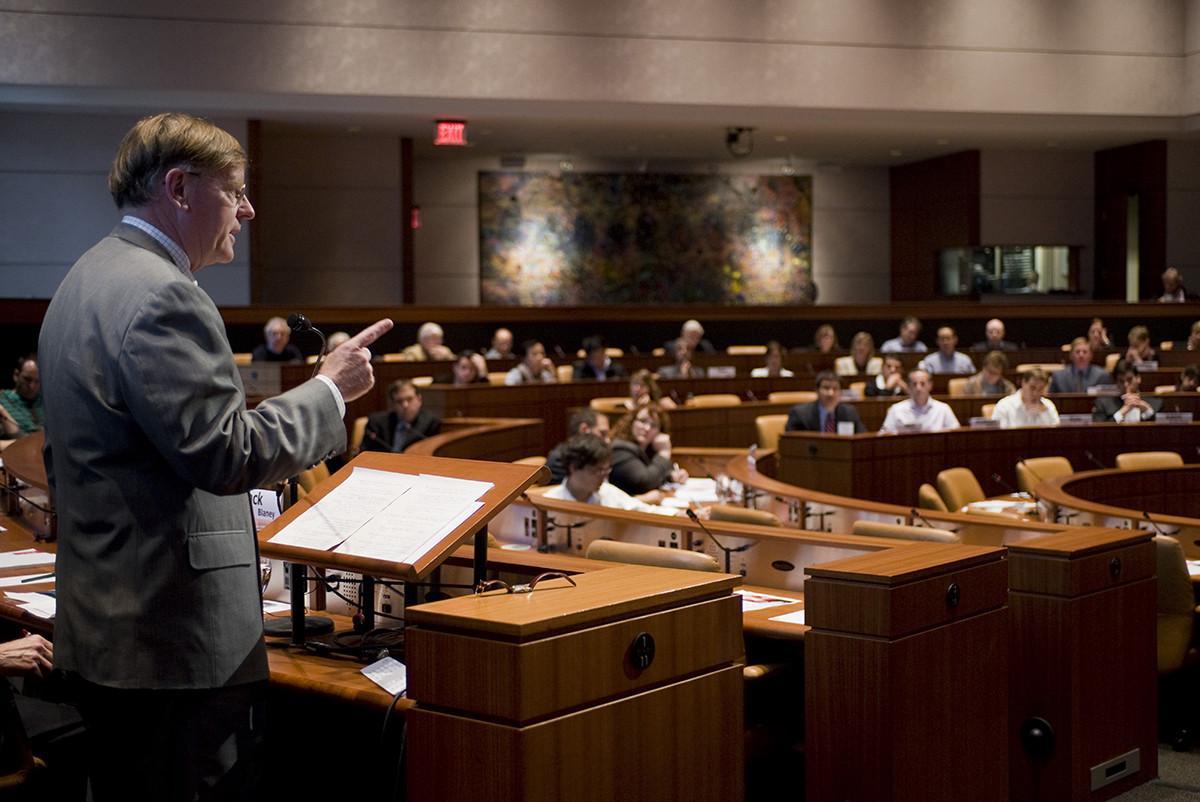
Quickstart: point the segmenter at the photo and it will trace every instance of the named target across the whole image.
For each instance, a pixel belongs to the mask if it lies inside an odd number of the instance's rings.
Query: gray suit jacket
[[[79,259],[54,295],[40,331],[39,360],[46,406],[46,466],[59,523],[55,663],[94,683],[121,688],[208,688],[266,678],[267,670],[262,631],[257,550],[245,490],[292,475],[345,445],[345,434],[334,397],[320,381],[310,381],[249,411],[218,311],[208,295],[183,274],[157,242],[138,229],[122,224]]]

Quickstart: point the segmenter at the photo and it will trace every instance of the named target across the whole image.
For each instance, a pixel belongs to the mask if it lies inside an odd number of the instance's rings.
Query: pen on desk
[[[31,583],[53,578],[56,576],[56,572],[52,572],[46,574],[25,578],[21,580],[21,584],[27,583]]]

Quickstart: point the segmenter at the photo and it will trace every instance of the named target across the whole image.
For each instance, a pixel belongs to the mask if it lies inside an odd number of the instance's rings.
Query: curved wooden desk
[[[1136,470],[1120,470],[1116,469],[1087,471],[1043,481],[1034,488],[1045,502],[1061,509],[1073,523],[1145,529],[1178,538],[1189,560],[1200,558],[1200,548],[1195,541],[1200,535],[1200,496],[1196,492],[1200,477],[1200,463],[1174,467]]]
[[[441,434],[414,443],[404,451],[411,455],[447,457],[465,459],[481,459],[497,461],[510,461],[533,455],[542,455],[544,421],[539,418],[463,418],[445,419]]]
[[[10,475],[31,486],[48,492],[48,482],[42,452],[44,441],[44,432],[38,431],[19,439],[2,452],[4,470]]]

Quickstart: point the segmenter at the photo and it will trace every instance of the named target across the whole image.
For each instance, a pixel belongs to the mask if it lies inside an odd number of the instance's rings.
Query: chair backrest
[[[353,423],[348,450],[349,454],[357,454],[361,447],[365,434],[365,428],[368,420],[367,416],[356,417]]]
[[[1195,612],[1193,591],[1182,548],[1175,538],[1159,535],[1154,537],[1156,553],[1157,595],[1157,641],[1158,669],[1161,674],[1181,668],[1192,640]]]
[[[315,487],[322,482],[330,477],[330,473],[326,464],[322,461],[305,471],[301,472],[298,476],[299,485],[307,492],[312,492]]]
[[[699,552],[601,539],[592,542],[587,548],[586,557],[591,559],[702,571],[715,572],[719,570],[718,562],[709,555]]]
[[[411,383],[416,387],[427,387],[433,384],[433,376],[415,376],[410,379]]]
[[[735,505],[721,504],[714,504],[708,507],[710,514],[710,520],[771,526],[782,526],[781,521],[776,515],[768,511],[749,508]]]
[[[1169,341],[1161,341],[1159,345],[1159,351],[1169,351],[1174,349],[1174,341],[1167,340]]]
[[[381,355],[380,358],[384,363],[389,363],[409,361],[406,355],[402,352],[389,352]]]
[[[858,535],[893,538],[905,540],[924,541],[946,543],[961,543],[960,535],[948,530],[925,527],[886,523],[859,519],[855,521],[852,527],[852,533]]]
[[[1023,459],[1016,464],[1016,473],[1018,489],[1025,492],[1032,492],[1033,488],[1041,481],[1052,478],[1071,474],[1075,471],[1068,459],[1061,456],[1046,457]]]
[[[1111,374],[1117,363],[1121,357],[1121,352],[1115,352],[1107,355],[1105,361],[1105,370]]]
[[[233,355],[235,365],[250,365],[252,362],[252,354],[249,352],[235,352]]]
[[[620,396],[616,397],[600,397],[592,398],[589,402],[589,407],[594,410],[606,413],[623,413],[628,411],[627,403],[630,399],[626,396]]]
[[[852,394],[856,394],[860,398],[865,397],[867,381],[856,381],[850,383],[847,388]]]
[[[934,486],[928,483],[922,483],[919,488],[918,493],[918,506],[923,509],[927,509],[944,512],[948,511],[946,504]]]
[[[982,417],[988,418],[992,418],[993,413],[995,409],[996,405],[995,403],[990,403],[982,405],[981,409],[981,413]]]
[[[695,395],[687,399],[686,406],[693,407],[706,407],[729,406],[741,404],[741,397],[735,394],[717,393],[719,394],[705,394]]]
[[[1176,452],[1164,451],[1149,451],[1145,452],[1128,452],[1116,455],[1116,468],[1124,470],[1148,469],[1180,466],[1184,464],[1182,456]]]
[[[489,372],[487,376],[489,384],[494,385],[504,385],[506,381],[507,373],[506,371],[498,371],[496,372]]]
[[[1168,384],[1166,385],[1156,385],[1154,389],[1154,393],[1168,393],[1176,391],[1176,385]]]
[[[970,377],[949,378],[948,385],[948,392],[950,396],[961,396],[966,394],[966,385]]]
[[[773,403],[791,403],[791,404],[811,402],[817,400],[817,393],[814,391],[777,391],[768,394],[768,400]]]
[[[319,354],[313,354],[305,357],[305,364],[310,365],[315,365],[319,358]]]
[[[1022,363],[1017,365],[1015,369],[1015,373],[1022,374],[1029,370],[1036,369],[1040,369],[1048,373],[1052,373],[1063,368],[1065,363],[1057,362],[1055,363]]]
[[[767,351],[766,345],[731,345],[726,348],[727,355],[765,355]]]
[[[568,364],[556,366],[556,377],[559,383],[573,381],[573,366]]]
[[[771,415],[762,415],[755,418],[758,446],[763,449],[777,449],[779,438],[785,428],[788,416],[784,414],[773,414]]]
[[[937,474],[937,488],[950,511],[957,511],[970,503],[984,500],[986,497],[979,483],[971,470],[963,467],[956,467],[943,470]]]

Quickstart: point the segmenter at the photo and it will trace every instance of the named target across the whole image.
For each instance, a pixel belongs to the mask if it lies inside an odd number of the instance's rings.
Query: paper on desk
[[[55,554],[31,548],[6,552],[0,552],[0,568],[4,568],[46,564],[53,564],[55,560]]]
[[[422,492],[429,493],[450,494],[473,501],[478,499],[495,485],[491,482],[476,480],[471,480],[428,474],[420,474]]]
[[[280,532],[271,538],[270,542],[281,545],[290,545],[319,550],[328,550],[338,545],[393,501],[413,488],[417,481],[417,477],[407,474],[356,467],[349,477]]]
[[[1200,560],[1186,560],[1188,571],[1190,576],[1200,576]]]
[[[409,564],[460,525],[484,504],[475,500],[464,504],[461,500],[429,498],[423,494],[410,493],[400,497],[334,550],[338,553]]]
[[[803,625],[805,624],[805,610],[802,609],[797,611],[792,612],[772,617],[770,620],[785,623]]]
[[[742,596],[742,611],[746,612],[778,605],[798,603],[803,600],[800,599],[776,596],[749,591],[742,589],[737,589],[734,591]]]
[[[361,669],[361,673],[389,693],[395,695],[407,689],[406,666],[402,663],[389,656],[381,659]]]
[[[715,480],[711,478],[689,478],[686,483],[675,491],[675,497],[688,501],[693,501],[699,503],[716,503],[719,499]]]
[[[262,603],[262,607],[264,614],[268,614],[285,613],[290,611],[291,607],[290,603],[264,599]]]
[[[28,574],[26,575],[12,576],[0,578],[0,587],[18,587],[29,584],[34,583],[25,581],[37,579],[39,583],[48,583],[53,584],[55,581],[55,577],[51,576],[40,579],[38,578],[46,576],[43,574]]]
[[[6,596],[16,602],[21,607],[32,614],[42,618],[54,618],[56,611],[56,598],[45,593],[27,592],[14,592],[8,591]]]

